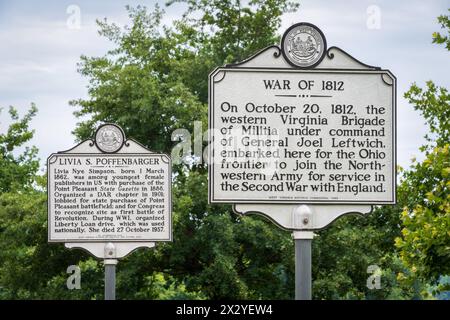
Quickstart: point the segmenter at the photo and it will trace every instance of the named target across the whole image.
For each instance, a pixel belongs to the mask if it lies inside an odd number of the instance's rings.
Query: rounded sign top
[[[322,60],[326,51],[326,40],[324,35],[321,30],[314,25],[309,23],[302,22],[293,25],[287,29],[282,38],[281,45],[283,56],[293,66],[301,68],[312,68],[319,64]]]
[[[119,126],[112,124],[104,124],[98,128],[95,137],[95,142],[97,146],[102,152],[109,153],[113,153],[118,151],[122,148],[125,138],[124,132]]]

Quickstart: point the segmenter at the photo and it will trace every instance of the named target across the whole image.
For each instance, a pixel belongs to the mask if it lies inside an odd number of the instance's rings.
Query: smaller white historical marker
[[[171,160],[167,155],[151,152],[133,140],[126,140],[123,130],[118,125],[106,124],[98,128],[94,140],[86,140],[69,151],[52,154],[48,159],[48,242],[130,242],[171,241],[172,236],[171,223]]]

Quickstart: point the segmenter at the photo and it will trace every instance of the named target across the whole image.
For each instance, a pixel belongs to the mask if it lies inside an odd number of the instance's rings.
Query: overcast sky
[[[86,80],[76,73],[80,55],[101,56],[112,47],[110,43],[97,35],[95,19],[107,17],[111,21],[121,24],[127,24],[126,4],[134,5],[143,4],[152,8],[156,1],[104,1],[67,1],[55,0],[25,1],[21,0],[9,1],[0,0],[0,106],[4,109],[0,116],[0,132],[4,132],[8,123],[7,108],[12,104],[23,114],[34,101],[40,111],[31,125],[37,131],[32,143],[39,148],[42,164],[50,153],[67,149],[73,146],[74,138],[71,132],[75,127],[77,121],[73,114],[74,109],[68,105],[68,100],[87,97]],[[366,64],[379,66],[392,71],[398,77],[398,164],[407,167],[413,155],[420,157],[418,149],[424,142],[423,136],[426,132],[423,118],[401,97],[413,81],[422,86],[429,79],[441,86],[449,87],[450,62],[449,53],[444,47],[431,43],[431,33],[441,30],[435,17],[448,12],[448,0],[422,1],[371,1],[351,0],[345,1],[303,0],[298,12],[284,15],[279,33],[283,33],[291,24],[303,21],[310,22],[320,27],[327,39],[328,46],[338,46]],[[165,23],[170,25],[173,20],[180,17],[185,7],[181,4],[176,4],[166,9]],[[80,8],[80,29],[73,24],[73,8]]]

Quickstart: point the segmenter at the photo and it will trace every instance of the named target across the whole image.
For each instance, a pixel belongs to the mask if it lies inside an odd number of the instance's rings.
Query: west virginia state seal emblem
[[[106,124],[99,127],[95,135],[95,142],[98,148],[102,151],[106,153],[112,153],[116,152],[121,149],[124,142],[124,134],[121,128],[115,125],[111,124]]]
[[[308,23],[298,23],[287,29],[282,38],[281,44],[283,55],[288,62],[295,67],[306,68],[311,68],[319,64],[323,58],[326,50],[326,41],[324,36],[320,29],[313,25]]]

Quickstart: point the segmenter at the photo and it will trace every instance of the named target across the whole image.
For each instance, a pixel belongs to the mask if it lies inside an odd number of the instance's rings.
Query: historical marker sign
[[[353,213],[366,214],[371,213],[373,204],[395,204],[396,181],[396,78],[390,71],[364,64],[337,47],[328,48],[325,36],[315,25],[302,22],[288,28],[282,38],[280,46],[270,46],[244,61],[215,69],[209,76],[209,202],[214,203],[232,203],[234,211],[241,214],[262,214],[284,229],[292,230],[295,243],[296,299],[311,299],[311,241],[314,236],[313,231],[325,228],[340,216]]]
[[[171,241],[171,161],[167,155],[150,152],[132,140],[126,140],[122,130],[117,126],[108,124],[98,128],[94,141],[85,141],[75,148],[84,152],[70,151],[53,154],[48,158],[48,222],[49,242],[130,242]],[[131,154],[127,149],[134,150]]]
[[[280,48],[273,45],[243,63],[218,68],[212,72],[209,79],[210,91],[210,128],[212,135],[210,158],[210,203],[268,203],[381,204],[395,203],[395,152],[396,80],[390,71],[362,64],[335,46],[326,51],[326,42],[322,32],[312,25],[303,23],[294,26],[286,31]]]

